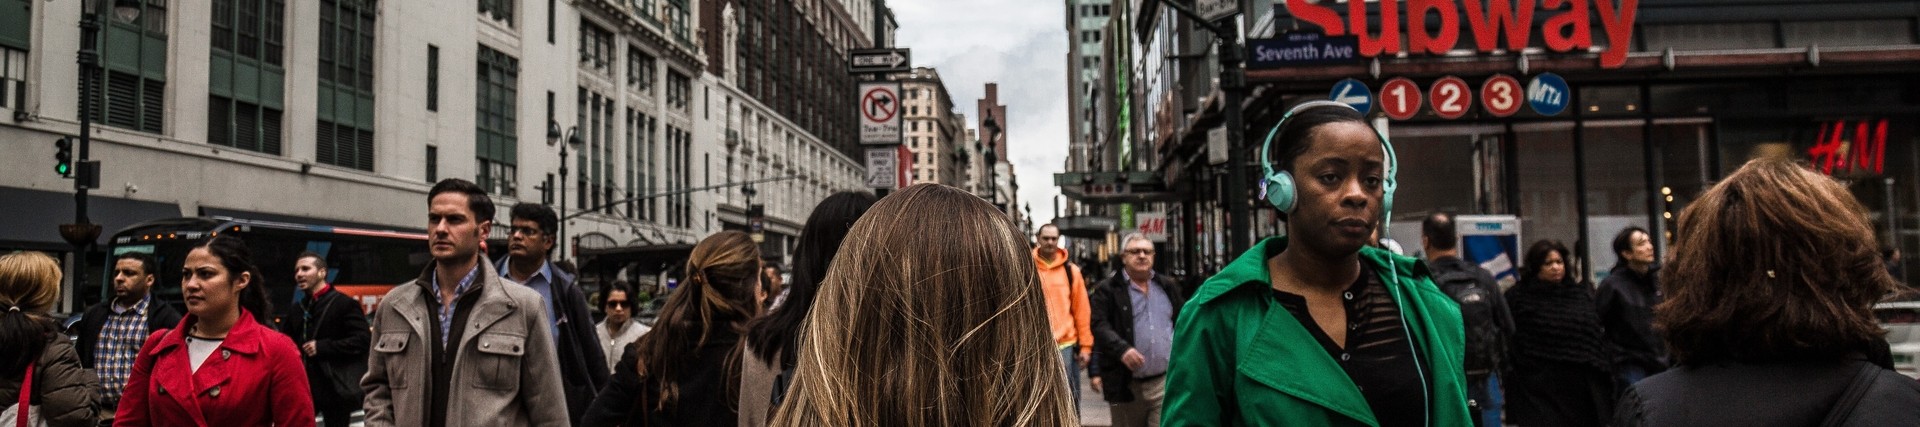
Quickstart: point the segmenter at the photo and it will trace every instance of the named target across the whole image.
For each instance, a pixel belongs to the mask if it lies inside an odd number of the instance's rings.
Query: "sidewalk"
[[[1078,403],[1081,413],[1080,419],[1082,426],[1099,426],[1103,427],[1112,425],[1111,416],[1107,402],[1102,398],[1100,393],[1091,390],[1090,380],[1083,377],[1080,382],[1080,399]]]

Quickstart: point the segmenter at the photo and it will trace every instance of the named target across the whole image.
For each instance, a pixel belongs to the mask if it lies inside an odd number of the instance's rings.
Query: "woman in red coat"
[[[315,420],[307,378],[296,347],[288,337],[268,327],[261,315],[271,312],[263,284],[243,242],[229,235],[212,238],[193,248],[184,259],[182,287],[189,313],[176,328],[154,332],[138,355],[116,415],[115,426],[288,426],[313,427]]]

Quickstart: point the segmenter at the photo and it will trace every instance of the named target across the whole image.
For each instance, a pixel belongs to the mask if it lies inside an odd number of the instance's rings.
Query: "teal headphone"
[[[1298,105],[1289,110],[1271,130],[1262,145],[1260,162],[1264,174],[1261,183],[1261,193],[1264,198],[1280,211],[1291,214],[1296,206],[1296,183],[1290,172],[1283,170],[1277,172],[1271,163],[1269,153],[1272,142],[1289,124],[1291,119],[1298,113],[1308,109],[1324,107],[1342,108],[1351,111],[1358,111],[1350,105],[1328,100],[1315,100]],[[1396,154],[1386,134],[1374,128],[1376,134],[1380,139],[1387,163],[1383,186],[1382,204],[1384,217],[1390,218],[1397,181],[1396,178],[1398,167]]]

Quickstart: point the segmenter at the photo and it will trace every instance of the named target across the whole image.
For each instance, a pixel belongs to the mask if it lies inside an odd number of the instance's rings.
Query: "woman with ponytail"
[[[61,269],[53,259],[39,252],[16,252],[0,256],[0,350],[0,387],[0,410],[9,416],[0,419],[0,425],[11,425],[17,421],[16,411],[29,411],[29,418],[53,427],[71,427],[92,426],[97,412],[94,403],[98,382],[93,372],[82,367],[78,356],[68,339],[57,332],[57,325],[46,315],[60,295]],[[22,401],[28,401],[26,407],[15,407]]]
[[[736,425],[741,347],[739,342],[748,322],[758,314],[761,261],[757,244],[744,232],[725,231],[706,238],[694,247],[685,267],[687,279],[668,298],[651,330],[627,348],[617,364],[610,384],[600,392],[586,415],[585,426],[617,426]]]
[[[180,274],[188,315],[173,329],[154,332],[137,356],[117,412],[115,426],[167,426],[190,425],[244,426],[315,426],[315,420],[307,377],[298,350],[289,337],[270,328],[268,317],[272,312],[263,280],[244,242],[234,237],[217,235],[189,250]],[[180,399],[182,392],[192,398]]]

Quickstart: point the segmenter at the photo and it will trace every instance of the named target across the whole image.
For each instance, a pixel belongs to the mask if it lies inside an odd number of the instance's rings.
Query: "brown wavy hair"
[[[1666,301],[1656,308],[1654,326],[1664,337],[1676,363],[1697,365],[1731,361],[1750,362],[1835,359],[1852,352],[1864,352],[1884,335],[1871,312],[1871,306],[1894,290],[1896,286],[1879,259],[1874,231],[1865,208],[1840,183],[1803,166],[1780,160],[1759,159],[1748,163],[1703,194],[1680,214],[1674,260],[1661,274]]]
[[[680,399],[678,369],[703,363],[722,363],[729,368],[725,384],[738,384],[740,350],[738,345],[725,361],[697,360],[699,348],[723,328],[737,335],[744,332],[747,321],[759,313],[754,294],[759,286],[760,254],[758,247],[747,234],[737,231],[724,231],[708,237],[694,247],[685,267],[686,278],[665,302],[652,329],[635,341],[633,351],[638,360],[637,373],[660,387],[656,390],[646,390],[641,393],[641,407],[659,411],[672,406]],[[702,399],[720,399],[722,396],[698,396]],[[730,402],[738,399],[734,396],[724,396]]]
[[[922,183],[885,197],[854,224],[827,273],[802,332],[794,381],[772,424],[782,426],[918,427],[951,425],[1036,426],[1077,425],[1063,369],[1050,337],[1040,284],[1024,238],[1009,218],[976,196],[948,186]]]

